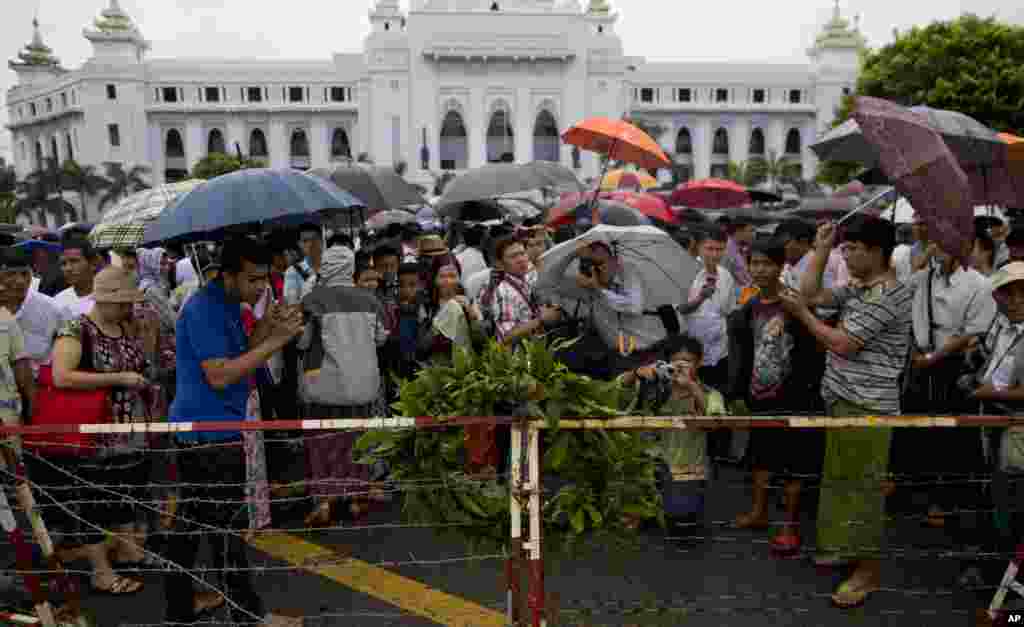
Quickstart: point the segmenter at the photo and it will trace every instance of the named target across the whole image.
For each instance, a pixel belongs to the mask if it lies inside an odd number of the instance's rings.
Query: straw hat
[[[109,266],[95,276],[93,286],[93,296],[96,303],[135,303],[144,299],[142,292],[137,289],[137,279],[136,274],[114,266]]]
[[[997,290],[1010,284],[1017,281],[1024,280],[1024,262],[1012,262],[999,269],[991,278],[993,290]]]

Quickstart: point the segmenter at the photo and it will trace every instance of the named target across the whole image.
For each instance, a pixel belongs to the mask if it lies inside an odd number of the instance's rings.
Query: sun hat
[[[96,303],[135,303],[143,300],[144,296],[137,288],[137,279],[136,274],[114,266],[108,266],[95,276],[93,284],[93,296]]]
[[[994,291],[1006,286],[1017,281],[1024,280],[1024,262],[1012,262],[1002,267],[991,277],[992,287]]]

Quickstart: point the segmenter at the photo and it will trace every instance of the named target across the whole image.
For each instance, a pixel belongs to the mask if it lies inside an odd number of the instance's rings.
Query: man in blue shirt
[[[304,331],[301,311],[273,304],[248,339],[240,317],[242,303],[256,304],[268,285],[270,250],[256,240],[242,239],[226,243],[222,254],[221,275],[196,293],[182,308],[176,324],[177,352],[177,383],[175,400],[170,409],[170,422],[240,421],[245,419],[249,377],[266,364],[269,358]],[[247,528],[248,518],[244,505],[245,457],[240,430],[178,434],[180,479],[186,486],[183,491],[179,517],[191,531],[203,524],[218,528]],[[255,592],[249,572],[245,548],[238,535],[212,536],[213,561],[232,568],[226,575],[226,595],[243,609],[243,622],[261,621],[266,613],[261,599]],[[166,622],[196,622],[192,577],[174,568],[166,577]],[[198,546],[193,535],[170,535],[166,546],[167,558],[187,571],[194,567]]]

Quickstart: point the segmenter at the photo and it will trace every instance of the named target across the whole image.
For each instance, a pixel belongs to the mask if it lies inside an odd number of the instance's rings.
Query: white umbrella
[[[571,314],[579,303],[582,311],[589,311],[599,333],[609,347],[617,346],[619,335],[636,338],[636,350],[645,350],[667,335],[656,309],[665,305],[675,306],[682,303],[698,270],[697,261],[664,231],[652,226],[619,227],[601,224],[574,239],[552,248],[542,257],[543,267],[534,290],[542,299],[560,303]],[[640,284],[643,290],[643,314],[624,314],[614,311],[599,293],[577,287],[576,282],[579,266],[576,256],[578,244],[606,243],[621,264],[626,283]]]

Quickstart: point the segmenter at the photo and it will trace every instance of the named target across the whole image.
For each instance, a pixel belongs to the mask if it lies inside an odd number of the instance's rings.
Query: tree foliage
[[[110,185],[110,181],[98,173],[96,167],[91,165],[82,166],[73,160],[68,160],[63,164],[61,174],[64,180],[64,186],[77,192],[83,214],[82,218],[86,220],[87,208],[87,199],[98,194]]]
[[[128,195],[151,187],[147,179],[150,172],[149,168],[145,166],[134,166],[126,171],[121,163],[106,163],[106,177],[109,183],[99,201],[98,208],[102,211],[108,204],[115,204]]]
[[[0,193],[13,192],[17,189],[17,177],[16,172],[13,166],[4,166],[0,168]]]
[[[220,153],[211,153],[197,162],[191,174],[191,178],[204,179],[210,179],[242,169],[266,167],[262,161],[251,159],[241,159],[237,156]]]
[[[994,17],[982,18],[972,14],[966,14],[958,19],[938,22],[898,35],[894,42],[865,56],[857,87],[858,94],[888,99],[907,106],[920,105],[962,112],[1000,131],[1024,135],[1024,27],[998,21]]]

